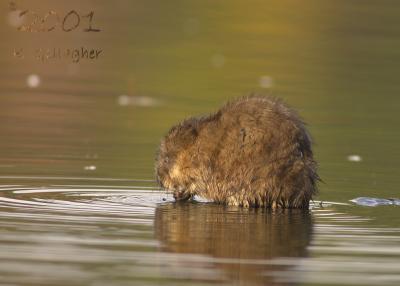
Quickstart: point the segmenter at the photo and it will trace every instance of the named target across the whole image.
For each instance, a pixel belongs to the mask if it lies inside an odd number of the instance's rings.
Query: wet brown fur
[[[228,103],[217,112],[208,116],[187,119],[172,128],[162,141],[157,155],[156,170],[157,180],[162,187],[173,192],[175,200],[187,200],[197,195],[221,204],[273,208],[308,208],[309,202],[316,193],[318,177],[311,147],[311,138],[298,114],[277,99],[259,95],[254,95],[237,99]]]

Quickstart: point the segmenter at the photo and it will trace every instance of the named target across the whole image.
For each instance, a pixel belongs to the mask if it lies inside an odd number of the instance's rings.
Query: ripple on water
[[[17,285],[175,285],[300,285],[400,285],[400,228],[371,226],[372,218],[350,214],[352,206],[330,202],[326,208],[316,201],[310,213],[291,211],[272,212],[261,210],[226,207],[201,202],[195,203],[175,204],[171,196],[152,186],[94,185],[80,185],[67,184],[43,188],[32,188],[22,185],[0,185],[0,273],[2,283]]]

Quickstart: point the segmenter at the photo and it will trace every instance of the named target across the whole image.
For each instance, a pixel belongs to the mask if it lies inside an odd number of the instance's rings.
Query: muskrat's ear
[[[173,148],[182,148],[194,143],[194,142],[197,138],[199,134],[198,129],[198,124],[196,124],[192,118],[191,120],[187,120],[173,127],[169,132],[165,140],[168,147],[170,147],[166,149]]]
[[[190,118],[185,120],[181,123],[181,127],[183,131],[184,130],[188,133],[189,133],[194,136],[197,136],[198,134],[198,119],[194,118]]]
[[[193,140],[197,138],[198,134],[198,130],[196,125],[191,123],[184,125],[182,129],[182,135],[188,140],[192,139]]]
[[[195,125],[191,125],[190,130],[191,134],[193,137],[197,137],[198,135],[198,131],[196,126]]]
[[[179,127],[176,134],[178,142],[175,142],[182,146],[186,146],[193,143],[197,138],[199,134],[197,123],[192,120],[187,120],[182,123]]]

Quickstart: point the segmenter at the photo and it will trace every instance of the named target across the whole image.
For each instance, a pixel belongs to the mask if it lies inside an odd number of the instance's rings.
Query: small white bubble
[[[273,79],[269,76],[265,75],[260,77],[259,82],[260,87],[265,88],[271,88],[273,84]]]
[[[129,105],[143,107],[150,107],[154,106],[159,105],[159,101],[158,100],[151,97],[145,96],[136,96],[120,95],[118,98],[118,104],[121,106],[127,106]]]
[[[211,59],[212,65],[216,68],[220,68],[224,66],[225,64],[225,60],[226,62],[224,55],[218,54],[214,54],[216,55],[213,55]]]
[[[362,157],[358,155],[349,155],[348,157],[347,155],[347,160],[351,162],[360,162],[362,161]]]
[[[129,104],[130,102],[129,97],[128,95],[120,95],[118,98],[118,104],[122,106],[130,105]]]
[[[39,76],[35,74],[32,74],[28,76],[26,81],[28,86],[32,88],[35,88],[39,86],[41,81]]]
[[[92,165],[88,166],[86,166],[85,165],[84,170],[93,171],[97,169],[96,166]]]

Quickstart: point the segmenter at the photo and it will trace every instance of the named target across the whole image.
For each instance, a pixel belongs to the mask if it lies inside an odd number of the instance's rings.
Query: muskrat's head
[[[157,182],[164,188],[170,191],[172,191],[176,200],[187,200],[194,196],[194,190],[192,185],[193,175],[193,147],[198,135],[197,120],[193,118],[184,121],[178,125],[172,127],[168,133],[163,139],[160,145],[156,161],[156,174]]]

